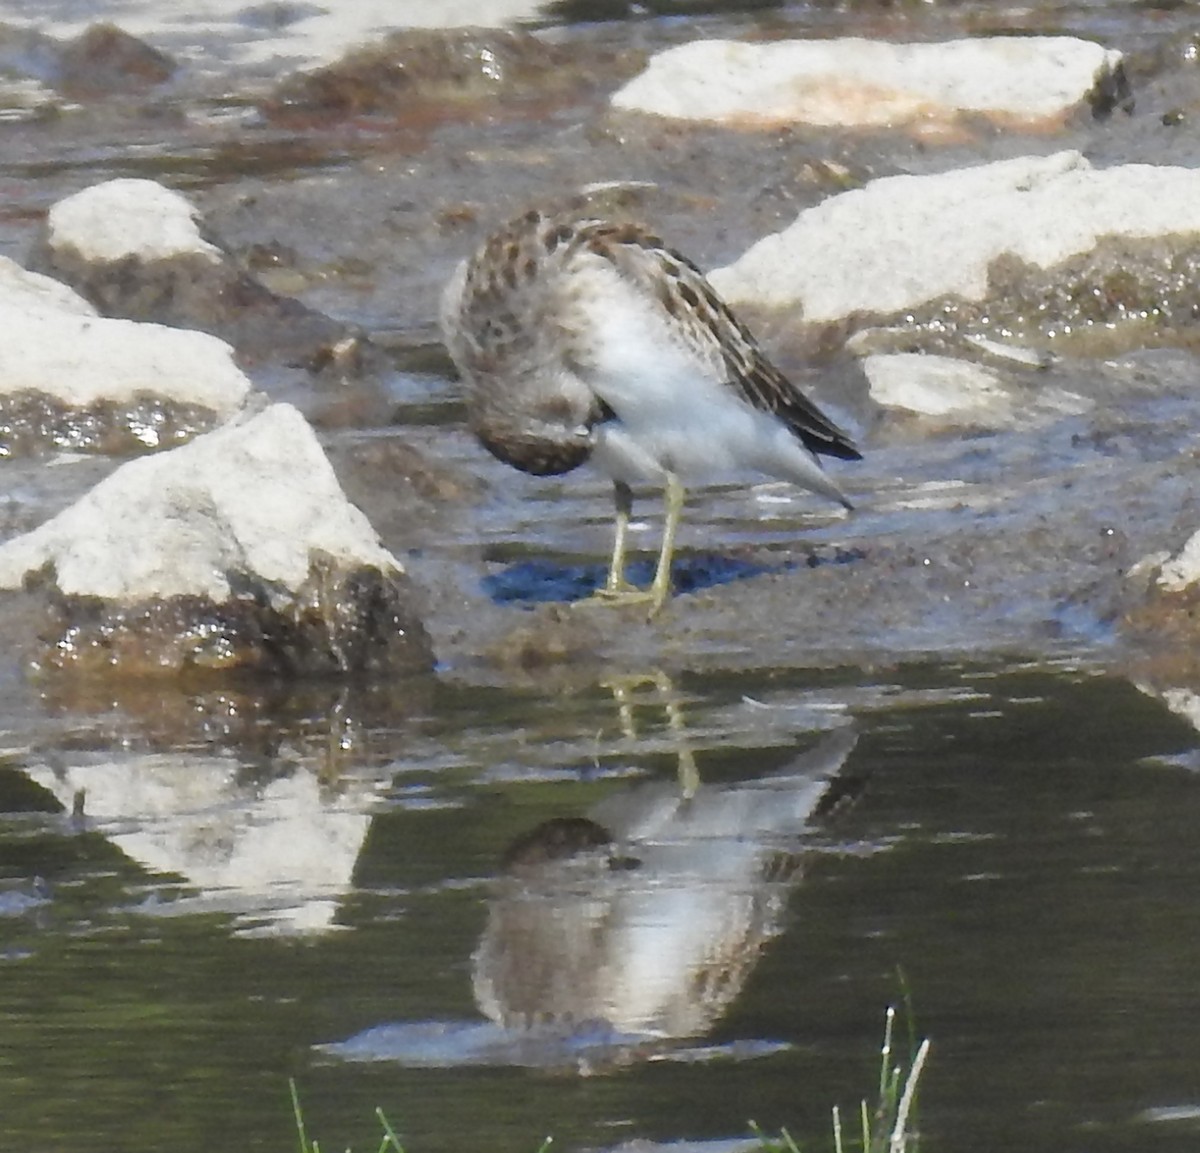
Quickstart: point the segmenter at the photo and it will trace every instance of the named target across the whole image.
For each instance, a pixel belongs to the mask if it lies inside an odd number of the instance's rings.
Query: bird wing
[[[776,415],[811,452],[851,460],[862,458],[851,437],[831,420],[768,360],[753,336],[711,286],[701,271],[683,255],[667,247],[660,238],[640,225],[593,220],[576,222],[572,245],[604,257],[623,276],[667,313],[686,333],[697,353],[724,372],[726,386],[753,408]]]

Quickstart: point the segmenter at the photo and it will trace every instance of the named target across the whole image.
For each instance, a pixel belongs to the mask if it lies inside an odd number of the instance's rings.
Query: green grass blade
[[[298,1090],[295,1079],[289,1077],[288,1081],[295,1123],[298,1136],[300,1153],[314,1153],[308,1142]]]
[[[896,1117],[889,1144],[889,1153],[904,1153],[908,1143],[907,1130],[907,1122],[915,1100],[917,1085],[930,1049],[930,1041],[926,1039],[921,1043],[908,1074],[896,1113]]]
[[[376,1115],[385,1133],[385,1137],[379,1153],[385,1153],[389,1146],[397,1153],[405,1153],[404,1148],[381,1107],[376,1107]]]

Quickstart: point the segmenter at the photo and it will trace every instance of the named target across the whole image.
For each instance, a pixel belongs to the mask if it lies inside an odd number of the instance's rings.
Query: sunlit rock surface
[[[878,316],[938,325],[943,330],[962,323],[1000,327],[1003,336],[1031,327],[1048,335],[1135,319],[1190,327],[1196,281],[1186,273],[1200,251],[1200,171],[1191,168],[1130,164],[1102,170],[1094,168],[1079,152],[1066,151],[1047,156],[1026,156],[932,175],[887,177],[830,198],[803,213],[784,231],[763,238],[733,264],[709,274],[714,287],[733,304],[798,313],[801,320],[819,325]]]
[[[1200,578],[1200,531],[1189,538],[1180,552],[1163,562],[1156,583],[1166,591],[1176,593],[1182,592],[1196,585]]]
[[[1092,402],[1085,398],[1048,385],[1022,389],[1011,375],[957,358],[916,353],[895,353],[866,356],[862,361],[872,400],[885,407],[940,421],[986,427],[1006,427],[1043,416],[1085,412]]]
[[[64,257],[69,254],[85,262],[112,262],[128,258],[150,261],[193,254],[215,264],[222,256],[218,249],[202,237],[196,211],[186,197],[151,180],[124,178],[93,185],[52,205],[47,217],[47,244],[53,254]]]
[[[1175,710],[1195,722],[1200,716],[1196,703],[1200,696],[1200,533],[1198,529],[1174,552],[1164,550],[1145,555],[1127,574],[1131,600],[1123,622],[1140,655],[1134,677],[1141,687],[1160,696]]]
[[[333,359],[353,365],[356,331],[270,289],[206,236],[196,209],[185,196],[152,180],[125,178],[101,182],[63,199],[51,208],[34,258],[41,268],[73,286],[105,315],[154,322],[216,334],[255,359],[276,357],[320,367]]]
[[[120,671],[126,674],[250,668],[279,673],[359,673],[405,671],[429,667],[425,637],[412,611],[402,567],[384,547],[362,513],[348,503],[317,440],[302,416],[289,405],[276,405],[253,417],[225,426],[181,448],[126,463],[69,508],[35,530],[0,546],[0,588],[44,583],[56,627],[37,665],[86,671]]]
[[[749,127],[769,127],[792,123],[848,127],[881,127],[951,121],[964,114],[981,115],[1006,126],[1053,127],[1079,104],[1113,86],[1121,61],[1121,53],[1092,42],[1068,37],[997,37],[932,43],[899,44],[858,38],[762,43],[704,39],[670,48],[654,57],[645,71],[612,96],[614,108]]]
[[[0,344],[0,456],[50,447],[108,451],[130,451],[177,443],[236,412],[250,391],[250,382],[234,363],[230,346],[205,333],[97,316],[95,308],[67,286],[0,257],[0,325],[5,335]]]
[[[878,404],[925,416],[991,418],[1006,423],[1012,414],[1012,400],[999,374],[977,365],[944,357],[900,353],[869,356],[862,361],[869,382],[871,396]]]
[[[24,268],[9,258],[0,256],[0,308],[33,315],[67,313],[90,317],[97,316],[96,309],[73,289],[54,278]]]

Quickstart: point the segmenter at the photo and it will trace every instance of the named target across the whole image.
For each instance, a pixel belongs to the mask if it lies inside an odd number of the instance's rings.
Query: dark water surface
[[[1047,615],[1003,552],[978,571],[931,547],[929,585],[878,644],[886,674],[858,668],[618,677],[568,666],[537,689],[521,669],[493,673],[502,687],[478,688],[451,655],[436,680],[373,688],[258,686],[203,694],[28,684],[8,654],[0,663],[0,1153],[295,1149],[287,1079],[297,1081],[311,1134],[325,1150],[377,1149],[381,1106],[413,1153],[532,1153],[552,1133],[558,1149],[608,1148],[633,1140],[720,1140],[786,1125],[806,1149],[830,1149],[829,1107],[851,1112],[876,1083],[884,1009],[910,995],[916,1031],[934,1043],[920,1098],[925,1150],[1134,1151],[1200,1148],[1200,738],[1162,702],[1096,665],[1111,658],[1110,618],[1060,596],[1044,653],[1084,653],[1078,660],[901,663],[904,651],[979,651],[958,616],[937,608],[1000,570],[1005,585],[984,636],[1016,649],[1015,626]],[[453,125],[408,139],[403,124],[292,130],[255,119],[245,89],[188,82],[159,106],[117,102],[1,126],[0,251],[25,261],[46,207],[78,188],[113,175],[149,175],[193,193],[235,249],[297,239],[307,302],[409,352],[433,340],[437,292],[465,239],[438,210],[466,204],[481,216],[556,179],[546,158],[580,156],[577,182],[654,176],[675,205],[698,177],[680,247],[716,264],[823,194],[798,178],[807,159],[848,158],[854,178],[952,165],[955,155],[907,140],[788,146],[728,175],[718,134],[699,136],[688,168],[670,133],[604,169],[602,108]],[[860,510],[851,527],[742,489],[704,493],[689,508],[681,559],[692,588],[750,582],[765,554],[768,573],[857,562],[859,544],[908,533],[931,502],[994,527],[1061,502],[1055,469],[1106,450],[1158,471],[1147,501],[1170,511],[1186,503],[1192,409],[1148,397],[1143,441],[1090,441],[1065,420],[1048,433],[870,444]],[[259,365],[254,382],[277,400],[294,391],[347,459],[395,432],[453,474],[484,483],[434,507],[425,539],[380,519],[377,527],[425,587],[460,582],[518,625],[542,589],[561,601],[595,584],[606,556],[611,491],[593,477],[532,484],[492,465],[470,439],[443,361],[398,375],[349,417],[299,369]],[[554,4],[547,13],[575,38],[649,50],[695,36],[870,35],[917,39],[1013,31],[1081,34],[1126,50],[1194,56],[1194,5],[1094,1],[1032,5],[702,4]],[[958,163],[1075,145],[1102,162],[1196,163],[1193,120],[1171,136],[1145,84],[1142,116],[1032,142],[986,131],[958,145]],[[76,498],[112,461],[37,462],[5,461],[0,507],[3,535],[27,529]],[[1126,531],[1125,472],[1090,470],[1097,534]],[[804,649],[764,658],[754,628],[788,623],[766,611],[747,624],[737,663],[820,663]],[[45,8],[46,19],[112,14],[118,7],[70,2]],[[393,505],[390,473],[366,473],[375,515]],[[707,214],[727,205],[751,214],[734,229]],[[466,629],[458,618],[430,621],[443,636]],[[1192,405],[1192,362],[1178,376]]]
[[[327,1148],[375,1148],[374,1106],[382,1106],[412,1150],[533,1150],[547,1133],[563,1148],[604,1147],[628,1140],[743,1136],[751,1118],[825,1147],[829,1106],[853,1107],[874,1082],[883,1008],[910,989],[918,1030],[934,1040],[921,1100],[928,1149],[1121,1150],[1195,1147],[1200,1131],[1195,1029],[1200,943],[1200,792],[1195,731],[1122,679],[1085,673],[923,665],[879,685],[851,672],[618,684],[566,696],[439,687],[401,724],[361,728],[340,754],[284,731],[274,754],[233,744],[222,753],[148,752],[81,726],[66,749],[14,751],[0,769],[0,1149],[291,1148],[287,1077],[297,1078],[312,1133]],[[565,972],[574,990],[603,968],[615,1011],[628,1010],[625,1036],[581,1021],[539,1035],[487,1023],[472,989],[486,951],[496,998],[530,1020],[527,985],[547,989]],[[584,863],[596,845],[539,865],[530,830],[587,814],[621,843],[597,868]],[[497,881],[506,850],[523,840],[528,867],[519,880]],[[344,727],[356,704],[343,698],[335,720]]]

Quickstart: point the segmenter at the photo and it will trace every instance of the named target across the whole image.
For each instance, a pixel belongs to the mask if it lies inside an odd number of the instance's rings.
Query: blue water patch
[[[511,1031],[491,1022],[430,1021],[387,1024],[370,1028],[345,1041],[315,1046],[324,1055],[351,1062],[392,1062],[411,1067],[517,1066],[526,1067],[555,1067],[633,1046],[646,1039],[619,1033],[602,1023],[585,1024],[569,1032],[550,1030]]]
[[[1114,644],[1118,637],[1115,618],[1103,619],[1084,603],[1076,602],[1063,602],[1055,607],[1052,619],[1065,635],[1095,645]]]
[[[0,890],[0,917],[20,917],[33,910],[48,904],[50,900],[48,888],[39,878],[35,880],[24,889],[8,889]]]
[[[791,1048],[786,1042],[746,1039],[715,1045],[687,1046],[662,1038],[619,1032],[603,1021],[581,1022],[568,1030],[551,1028],[509,1029],[487,1021],[425,1021],[392,1023],[371,1027],[347,1040],[314,1046],[317,1051],[328,1057],[347,1062],[389,1062],[415,1068],[444,1068],[482,1066],[549,1068],[584,1065],[599,1067],[614,1064],[624,1065],[637,1058],[693,1064],[721,1060],[739,1061],[773,1055]]]
[[[525,603],[570,602],[590,597],[607,579],[608,569],[606,564],[564,564],[544,559],[518,561],[486,576],[481,580],[484,591],[494,603]],[[815,552],[799,560],[791,559],[778,563],[765,563],[712,553],[696,553],[678,558],[672,566],[672,585],[676,594],[684,594],[765,574],[790,571],[801,567],[814,568],[826,564],[844,564],[860,559],[865,555],[861,549],[835,549],[828,552]],[[626,572],[627,580],[640,587],[650,586],[656,563],[648,557],[629,562]]]

